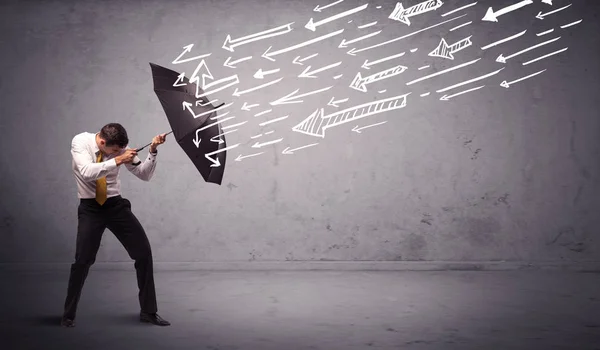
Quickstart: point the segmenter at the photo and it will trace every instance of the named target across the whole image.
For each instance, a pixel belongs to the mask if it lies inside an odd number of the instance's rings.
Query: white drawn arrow
[[[209,114],[220,109],[222,109],[230,106],[234,103],[229,103],[207,111],[201,113],[197,115],[195,114],[194,113],[191,107],[192,105],[193,104],[188,102],[184,101],[182,102],[183,110],[187,108],[194,118],[195,119],[204,115]]]
[[[302,94],[298,95],[294,95],[300,90],[298,89],[294,90],[293,92],[272,102],[269,103],[272,105],[278,105],[290,103],[300,103],[304,101],[302,100],[297,100],[298,98],[307,96],[321,92],[325,91],[331,88],[333,86],[331,86],[317,90],[312,91]]]
[[[343,62],[341,61],[329,65],[309,72],[311,68],[310,64],[303,72],[298,75],[299,78],[317,78],[314,74],[318,73],[337,66],[341,64]]]
[[[226,134],[234,132],[238,130],[239,129],[235,129],[233,130],[227,131],[220,134],[212,137],[210,140],[213,142],[218,142],[220,144],[224,143],[225,141],[220,137],[225,135],[227,135]],[[215,140],[215,138],[220,138],[217,140]]]
[[[450,95],[446,95],[446,94],[441,97],[440,100],[445,101],[446,101],[456,96],[457,96],[473,91],[483,88],[486,85],[484,85],[470,89],[457,93]]]
[[[197,129],[195,134],[195,138],[193,141],[197,148],[198,148],[201,142],[201,138],[199,136],[199,132],[200,132],[208,128],[221,123],[229,119],[232,119],[236,117],[231,117],[208,125],[201,128]],[[222,135],[218,135],[216,136],[221,136],[225,134],[220,134]],[[222,143],[220,140],[219,143]],[[212,137],[211,140],[212,142]]]
[[[310,19],[304,27],[310,30],[315,31],[317,27],[335,20],[355,13],[363,10],[368,7],[368,3],[350,10],[348,10],[330,17],[324,19],[317,22],[313,22],[313,18],[310,18]]]
[[[247,56],[233,61],[229,61],[231,60],[231,57],[228,57],[224,63],[223,66],[231,68],[237,68],[235,65],[235,64],[248,60],[252,58],[252,56]]]
[[[184,51],[173,61],[172,60],[172,64],[176,64],[188,62],[193,60],[200,59],[207,57],[211,55],[211,53],[201,55],[183,60],[179,59],[185,54],[189,52],[191,52],[191,50],[194,45],[195,44],[191,44],[183,47]]]
[[[560,39],[562,37],[558,37],[550,40],[537,44],[508,56],[503,56],[501,53],[496,60],[496,62],[502,63],[506,63],[507,60],[511,58],[515,57],[521,54],[529,51],[542,46]]]
[[[542,20],[547,16],[563,10],[571,6],[573,4],[570,4],[568,5],[555,10],[548,12],[544,14],[543,15],[541,11],[535,16],[539,19]]]
[[[489,7],[485,15],[482,19],[484,21],[498,22],[498,17],[528,5],[532,4],[534,2],[531,0],[524,0],[514,4],[506,7],[499,10],[495,12],[493,11],[492,7]]]
[[[208,153],[205,154],[205,157],[212,162],[211,167],[219,167],[221,164],[219,158],[217,157],[214,159],[213,160],[210,156],[235,148],[240,145],[239,144],[239,143],[231,146],[230,146]]]
[[[552,0],[542,0],[542,4],[543,3],[547,4],[552,5]]]
[[[238,97],[244,94],[263,88],[277,83],[283,79],[284,78],[280,78],[270,82],[241,91],[238,91],[237,87],[236,89],[232,95]]]
[[[454,58],[453,54],[462,50],[463,49],[468,47],[472,45],[471,39],[470,41],[471,36],[463,39],[459,41],[452,45],[448,45],[444,38],[442,38],[440,43],[436,49],[429,53],[429,56],[434,56],[448,59],[453,60]]]
[[[310,144],[303,146],[291,149],[288,149],[291,147],[287,147],[283,150],[282,154],[294,154],[294,150],[295,151],[309,147],[316,145],[318,145],[318,143],[312,143],[314,144]]]
[[[241,161],[243,159],[259,155],[264,153],[264,151],[262,152],[260,152],[248,155],[242,156],[241,154],[239,155],[238,156],[235,160],[236,161]]]
[[[232,39],[228,34],[222,48],[229,51],[234,52],[234,47],[242,45],[259,40],[280,35],[285,34],[291,31],[291,24],[295,23],[292,22],[287,24],[274,28],[242,37],[236,39]]]
[[[315,54],[308,56],[304,58],[300,59],[300,56],[298,56],[293,60],[293,64],[303,65],[303,63],[302,62],[318,55],[318,53],[315,53]]]
[[[241,110],[243,110],[250,111],[252,107],[255,107],[260,105],[258,104],[254,104],[248,105],[247,102],[244,102],[243,107],[242,105]]]
[[[427,27],[405,35],[377,44],[367,47],[359,49],[353,48],[346,53],[350,55],[355,55],[360,52],[368,50],[385,45],[389,44],[396,41],[409,37],[430,29],[444,24],[454,20],[458,19],[467,15],[468,14],[464,14],[450,19],[431,26]]]
[[[321,12],[321,10],[322,10],[335,5],[339,3],[345,1],[343,0],[338,0],[333,3],[323,6],[317,5],[314,9],[313,11],[317,12]]]
[[[185,73],[183,71],[178,77],[174,84],[173,83],[173,87],[182,86],[187,85],[187,83],[183,83],[183,78],[185,77]],[[181,82],[179,85],[178,82]]]
[[[350,44],[369,38],[374,36],[380,33],[382,31],[380,30],[375,32],[347,41],[344,38],[339,45],[338,48],[345,48]]]
[[[265,146],[268,145],[272,144],[277,143],[283,140],[283,138],[280,138],[280,139],[269,141],[262,143],[257,142],[250,147],[255,148],[260,148]]]
[[[332,106],[338,108],[339,108],[338,102],[339,103],[347,102],[350,99],[348,98],[343,99],[335,101],[334,102],[334,97],[332,97],[330,101],[329,101],[327,105]]]
[[[485,50],[489,48],[500,44],[514,39],[523,35],[528,30],[524,30],[524,31],[500,40],[492,43],[481,48],[483,50]]]
[[[368,58],[366,61],[365,59],[365,61],[361,67],[362,68],[366,69],[370,69],[370,66],[389,60],[403,56],[406,53],[404,52],[401,53],[383,58],[375,61],[369,62]]]
[[[269,52],[272,47],[271,45],[263,54],[262,57],[270,60],[275,61],[272,57],[295,49],[309,45],[336,35],[338,35],[344,31],[344,29],[340,29],[340,30],[330,33],[324,35],[292,46],[272,52]]]
[[[382,122],[373,124],[365,126],[359,128],[357,124],[352,130],[358,133],[362,133],[361,130],[371,127],[383,124],[387,122],[388,121],[384,121]]]
[[[436,10],[442,6],[443,2],[439,0],[428,0],[410,7],[405,10],[401,2],[397,2],[395,8],[389,16],[389,18],[403,23],[410,26],[410,22],[409,17],[411,17],[425,13],[431,11]]]
[[[280,69],[279,68],[271,70],[263,71],[260,67],[259,70],[255,73],[253,77],[257,79],[263,79],[264,77],[264,76],[275,73],[280,71]]]
[[[367,76],[363,78],[359,71],[354,79],[349,86],[349,87],[363,92],[367,92],[367,85],[375,82],[395,76],[405,71],[407,67],[400,65],[396,66],[371,75]]]
[[[196,84],[196,90],[195,94],[196,98],[199,98],[215,92],[217,92],[239,83],[239,79],[237,75],[234,75],[217,80],[207,83],[207,79],[214,79],[204,59],[198,65],[190,77],[189,81]],[[216,89],[210,91],[206,91],[212,87],[223,83],[229,81],[233,81],[230,83],[222,86]],[[206,73],[202,73],[202,84],[200,84],[199,73],[203,67]],[[200,93],[200,89],[206,90],[202,93]]]
[[[303,121],[291,129],[294,131],[324,138],[326,129],[372,115],[400,108],[406,106],[406,98],[410,93],[396,96],[359,105],[342,110],[328,115],[324,115],[324,108],[319,108]]]
[[[508,82],[505,80],[499,85],[501,86],[508,89],[510,86],[511,85],[516,83],[527,79],[542,73],[543,72],[547,70],[545,69],[543,70],[542,70],[524,77]]]

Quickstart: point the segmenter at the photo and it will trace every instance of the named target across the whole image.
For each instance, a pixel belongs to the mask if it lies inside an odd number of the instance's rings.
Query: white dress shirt
[[[72,168],[76,179],[78,192],[78,198],[96,198],[96,180],[106,176],[107,190],[107,198],[120,195],[119,167],[116,162],[115,157],[125,152],[125,148],[118,154],[107,156],[104,153],[102,162],[96,162],[98,155],[100,151],[96,142],[96,133],[83,132],[75,136],[72,140],[71,146],[72,162]],[[153,175],[156,165],[156,157],[157,153],[153,154],[149,152],[147,158],[137,166],[127,163],[122,163],[129,171],[142,180],[149,181]]]

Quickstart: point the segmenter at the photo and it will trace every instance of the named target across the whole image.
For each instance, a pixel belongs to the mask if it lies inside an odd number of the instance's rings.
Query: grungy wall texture
[[[404,23],[394,1],[355,1],[196,0],[190,1],[3,1],[0,6],[1,74],[0,200],[1,262],[69,262],[73,258],[77,224],[77,187],[71,170],[70,141],[82,131],[97,132],[105,123],[118,122],[126,127],[133,147],[139,147],[171,129],[153,89],[149,61],[191,76],[201,61],[172,64],[190,43],[194,45],[181,59],[209,53],[199,74],[208,67],[215,81],[237,74],[240,83],[209,95],[221,102],[233,102],[223,126],[246,122],[227,135],[229,149],[223,185],[207,184],[172,137],[159,147],[157,170],[150,182],[143,182],[121,168],[122,191],[149,236],[156,261],[375,260],[451,260],[596,261],[600,252],[599,217],[600,47],[599,3],[592,0],[519,1],[515,0],[482,1],[449,14],[473,1],[401,1],[409,22]],[[327,117],[341,110],[408,93],[404,107],[345,122],[327,129],[323,138],[292,129],[321,108]],[[130,261],[125,250],[107,229],[96,261]],[[252,35],[293,23],[287,33],[266,38]],[[295,91],[290,104],[269,104]],[[482,20],[490,6],[497,16],[497,22]],[[232,53],[222,47],[228,34],[235,45]],[[278,82],[252,91],[247,90],[280,78]],[[449,45],[431,56],[443,39]],[[298,76],[305,70],[317,72],[311,77]],[[319,37],[341,30],[345,31],[317,41]],[[314,31],[304,27],[313,17]],[[259,124],[287,116],[276,122]]]

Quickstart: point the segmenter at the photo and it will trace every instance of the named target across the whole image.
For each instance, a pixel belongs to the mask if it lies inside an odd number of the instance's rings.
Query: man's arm
[[[157,150],[155,149],[153,153],[151,149],[145,160],[138,165],[137,166],[130,163],[125,163],[126,168],[133,174],[140,179],[144,181],[149,181],[152,177],[156,167],[156,162]]]
[[[77,169],[85,181],[94,181],[105,176],[109,172],[116,168],[119,165],[116,159],[112,159],[104,162],[95,163],[93,158],[85,147],[86,146],[75,137],[72,141],[71,146],[71,153]]]

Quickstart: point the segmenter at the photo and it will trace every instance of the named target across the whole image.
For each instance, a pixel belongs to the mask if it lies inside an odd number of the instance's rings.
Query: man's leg
[[[124,198],[111,209],[107,224],[108,229],[112,232],[121,243],[127,251],[130,257],[135,261],[134,265],[136,270],[137,280],[139,291],[139,302],[142,313],[153,314],[157,313],[157,304],[153,274],[153,265],[152,254],[150,244],[146,234],[142,226],[131,210],[131,204],[128,199]]]
[[[106,227],[105,220],[100,210],[100,207],[94,203],[80,203],[78,207],[78,223],[76,243],[75,261],[71,266],[67,294],[64,306],[63,320],[66,319],[75,320],[77,307],[85,280],[88,274],[90,267],[95,261],[103,233]]]

